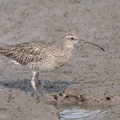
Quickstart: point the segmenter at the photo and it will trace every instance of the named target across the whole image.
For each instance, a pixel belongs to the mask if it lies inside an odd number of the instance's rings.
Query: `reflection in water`
[[[92,118],[93,118],[102,111],[100,110],[96,110],[92,111],[84,109],[80,109],[80,108],[75,107],[71,109],[66,109],[60,112],[61,118],[62,116],[61,120],[92,120]]]

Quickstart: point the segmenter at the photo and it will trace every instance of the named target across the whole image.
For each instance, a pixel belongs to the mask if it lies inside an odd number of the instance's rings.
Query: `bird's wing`
[[[26,65],[31,62],[36,62],[40,61],[39,62],[45,57],[46,49],[47,49],[46,45],[39,42],[28,42],[24,43],[15,45],[11,45],[3,47],[0,47],[0,54],[12,59],[18,62],[19,63],[23,64],[21,65]]]

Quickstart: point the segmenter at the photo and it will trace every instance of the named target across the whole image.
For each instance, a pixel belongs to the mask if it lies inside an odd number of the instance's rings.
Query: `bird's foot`
[[[42,94],[41,99],[41,101],[47,104],[50,104],[51,106],[51,104],[55,106],[57,105],[57,102],[54,98],[54,97],[49,94],[44,94],[44,97]]]
[[[31,95],[32,97],[36,97],[38,103],[39,101],[40,103],[40,96],[37,92],[33,92]]]
[[[41,95],[45,98],[47,94],[45,90],[41,90]]]

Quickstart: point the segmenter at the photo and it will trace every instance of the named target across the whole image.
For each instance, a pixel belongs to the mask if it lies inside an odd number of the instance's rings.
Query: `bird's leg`
[[[40,79],[38,78],[39,74],[38,72],[35,77],[36,77],[36,79],[38,82],[39,83],[42,95],[43,96],[45,97],[46,91],[45,93],[44,87],[43,87]]]
[[[34,78],[35,80],[36,73],[37,72],[33,71],[33,76],[32,77],[31,84],[36,94],[38,100],[39,102],[39,95],[38,95],[35,83]]]

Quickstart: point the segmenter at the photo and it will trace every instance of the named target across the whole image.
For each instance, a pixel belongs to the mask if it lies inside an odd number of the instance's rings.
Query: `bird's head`
[[[73,45],[76,43],[86,43],[94,45],[98,47],[104,51],[105,51],[103,48],[96,44],[91,42],[88,42],[78,38],[75,34],[71,33],[70,34],[66,34],[63,38],[63,39],[65,46],[71,49],[73,49]]]

